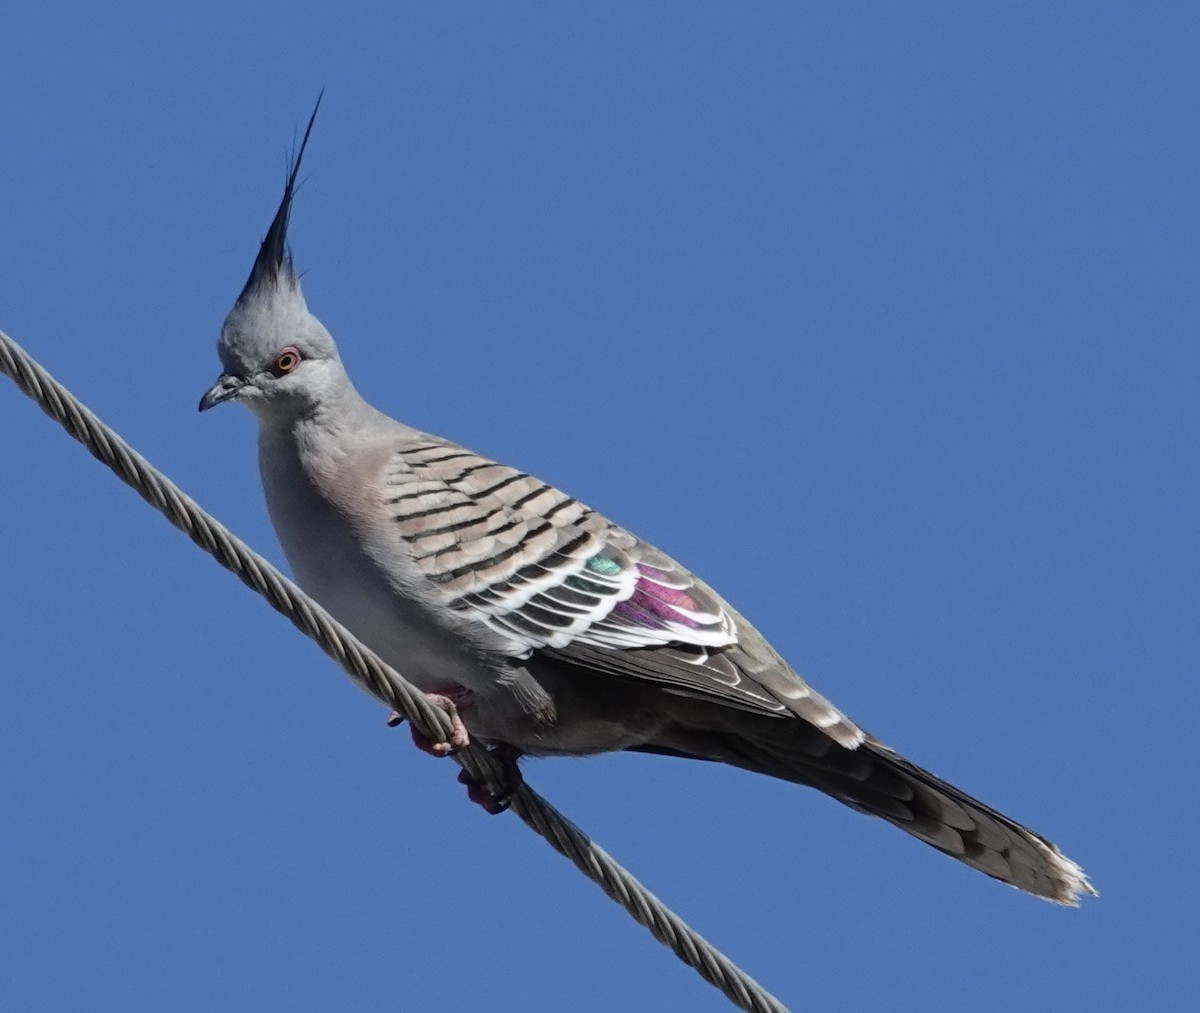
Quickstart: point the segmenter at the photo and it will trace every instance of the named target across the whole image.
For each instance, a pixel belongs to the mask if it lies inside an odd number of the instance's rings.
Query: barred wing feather
[[[857,745],[863,734],[788,668],[761,638],[716,595],[678,563],[564,493],[531,476],[431,437],[420,437],[401,445],[387,474],[387,499],[398,533],[446,608],[502,635],[515,658],[543,650],[557,659],[602,674],[653,680],[675,692],[722,700],[741,709],[780,715],[794,713],[813,722],[843,743]]]

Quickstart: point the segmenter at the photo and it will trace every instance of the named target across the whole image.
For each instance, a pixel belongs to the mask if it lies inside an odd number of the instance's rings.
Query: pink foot
[[[426,697],[430,702],[444,711],[451,720],[452,725],[448,741],[435,741],[417,731],[415,727],[410,729],[414,745],[419,749],[436,757],[445,757],[465,747],[470,741],[469,733],[459,714],[459,708],[467,706],[470,701],[470,692],[460,689],[456,689],[441,693],[427,693]],[[403,716],[393,710],[387,720],[388,727],[395,727],[404,721]]]

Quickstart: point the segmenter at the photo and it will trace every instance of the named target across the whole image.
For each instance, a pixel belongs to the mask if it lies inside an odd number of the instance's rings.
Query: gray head
[[[224,322],[217,348],[224,372],[200,401],[201,412],[223,401],[241,400],[262,419],[285,419],[305,413],[349,385],[333,339],[323,325],[308,311],[293,264],[286,237],[298,173],[320,102],[318,98],[298,151],[290,167],[283,197],[240,296]]]

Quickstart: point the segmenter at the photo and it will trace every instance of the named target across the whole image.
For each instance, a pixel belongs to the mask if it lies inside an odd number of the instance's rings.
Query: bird
[[[241,402],[257,417],[259,468],[269,516],[297,583],[349,630],[450,715],[453,728],[446,741],[430,741],[414,730],[414,743],[434,755],[446,755],[474,739],[503,762],[510,784],[499,794],[467,781],[471,797],[491,812],[501,812],[520,779],[520,758],[630,751],[718,762],[817,789],[860,812],[881,818],[962,863],[1030,894],[1070,906],[1095,890],[1083,870],[1048,840],[901,756],[870,734],[812,688],[730,604],[680,563],[574,498],[531,475],[393,419],[366,402],[350,380],[332,335],[307,307],[287,237],[300,166],[321,104],[319,98],[288,169],[284,192],[242,291],[222,324],[217,346],[222,373],[200,401],[201,412],[223,402]]]

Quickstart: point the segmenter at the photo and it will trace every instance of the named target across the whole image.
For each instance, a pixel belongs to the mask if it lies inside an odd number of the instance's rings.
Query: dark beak
[[[199,404],[199,411],[204,411],[222,402],[235,398],[246,384],[245,380],[230,374],[222,374],[215,384],[204,394]]]

